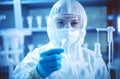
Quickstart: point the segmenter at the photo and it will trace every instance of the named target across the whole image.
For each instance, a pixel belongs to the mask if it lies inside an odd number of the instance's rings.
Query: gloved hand
[[[64,49],[60,48],[54,48],[56,49],[51,49],[42,53],[40,54],[42,55],[40,55],[42,59],[40,60],[36,67],[37,71],[38,72],[40,76],[44,78],[49,76],[49,75],[55,71],[59,70],[61,67],[61,62],[62,56],[60,55],[63,51],[64,53]]]

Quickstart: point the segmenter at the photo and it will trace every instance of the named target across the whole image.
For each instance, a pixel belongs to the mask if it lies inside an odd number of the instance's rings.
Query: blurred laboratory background
[[[0,79],[9,79],[10,76],[14,69],[16,65],[20,63],[21,60],[25,57],[27,53],[32,51],[34,48],[39,47],[49,42],[49,39],[46,32],[46,21],[50,10],[52,6],[57,0],[0,0]],[[106,63],[107,66],[110,71],[111,79],[120,79],[120,74],[119,76],[120,70],[120,0],[79,0],[79,1],[85,8],[88,17],[87,32],[87,33],[83,46],[84,47],[88,48],[94,51],[96,50],[95,45],[96,41],[100,43],[100,48],[102,55],[103,58]]]

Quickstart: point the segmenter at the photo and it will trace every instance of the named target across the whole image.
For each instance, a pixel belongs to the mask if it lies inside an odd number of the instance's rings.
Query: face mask
[[[49,37],[52,38],[50,40],[54,42],[52,43],[59,43],[61,46],[63,43],[63,41],[65,45],[70,45],[68,46],[75,44],[75,43],[79,43],[79,45],[83,45],[81,44],[83,43],[85,34],[83,30],[75,29],[71,28],[71,29],[66,28],[68,29],[58,29],[56,30],[55,28],[55,31],[51,31],[51,33],[49,33]]]

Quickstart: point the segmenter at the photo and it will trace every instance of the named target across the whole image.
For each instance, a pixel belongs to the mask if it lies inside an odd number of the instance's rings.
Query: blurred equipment
[[[113,61],[114,57],[113,46],[113,32],[116,30],[111,26],[110,26],[106,28],[96,28],[97,32],[97,43],[99,40],[99,31],[103,31],[107,32],[107,36],[108,48],[108,53],[109,54],[108,58],[109,56],[108,61],[108,65],[110,65]],[[112,53],[112,57],[111,55]]]
[[[107,36],[108,48],[108,65],[109,73],[111,69],[115,70],[116,78],[116,79],[120,79],[120,74],[119,76],[120,68],[120,61],[119,63],[120,59],[119,58],[115,59],[114,58],[114,50],[113,37],[113,33],[115,30],[112,26],[105,28],[96,28],[97,32],[97,44],[99,41],[99,33],[100,31],[104,31],[107,32]],[[97,49],[95,50],[99,51],[100,47],[99,49],[100,46],[99,45],[97,46],[96,44],[97,48],[96,46]]]
[[[24,36],[23,32],[22,32],[18,30],[5,30],[0,32],[0,36],[2,36],[3,40],[3,47],[4,49],[0,51],[0,74],[2,74],[2,79],[9,79],[11,74],[12,73],[15,66],[15,65],[19,63],[23,57],[24,40]]]

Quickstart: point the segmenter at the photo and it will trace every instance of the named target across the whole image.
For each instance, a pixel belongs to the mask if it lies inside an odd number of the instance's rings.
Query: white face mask
[[[65,43],[65,45],[69,45],[69,46],[74,44],[75,43],[79,43],[79,45],[82,45],[84,40],[85,32],[85,31],[79,29],[69,28],[71,29],[65,28],[67,29],[56,29],[58,30],[54,29],[54,30],[50,32],[49,30],[49,36],[51,41],[53,41],[53,43],[57,43],[61,45],[63,44],[63,39]]]
[[[69,36],[68,42],[72,45],[74,43],[78,42],[79,38],[80,35],[79,30],[75,30],[75,31],[70,30],[69,33],[68,37]]]

